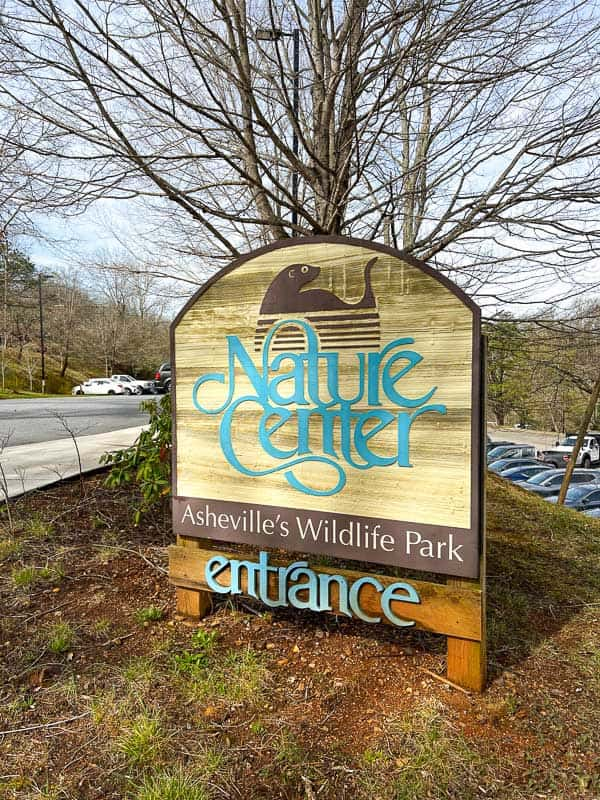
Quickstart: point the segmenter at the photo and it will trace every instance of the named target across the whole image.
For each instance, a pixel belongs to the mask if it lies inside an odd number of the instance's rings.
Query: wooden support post
[[[458,579],[449,579],[446,584],[462,589],[481,590],[480,602],[481,624],[481,641],[475,641],[453,637],[447,637],[447,676],[449,680],[470,691],[481,692],[485,689],[487,675],[486,640],[486,608],[485,585],[485,557],[481,558],[481,581],[473,581]]]
[[[177,613],[189,618],[193,618],[200,619],[206,616],[212,610],[212,594],[209,592],[195,589],[176,587],[176,609]],[[191,549],[200,549],[207,543],[203,540],[178,536],[177,541],[178,545]]]
[[[447,637],[447,675],[448,679],[470,691],[481,692],[485,689],[487,674],[486,620],[486,496],[485,421],[487,419],[486,408],[487,348],[486,338],[482,336],[481,347],[481,425],[478,458],[474,450],[472,457],[477,459],[480,476],[480,495],[479,499],[480,509],[480,563],[479,580],[448,579],[446,585],[480,591],[481,641],[475,641],[452,637]]]
[[[485,687],[486,679],[486,667],[485,642],[476,642],[448,637],[447,653],[447,676],[449,680],[468,690],[481,693]]]

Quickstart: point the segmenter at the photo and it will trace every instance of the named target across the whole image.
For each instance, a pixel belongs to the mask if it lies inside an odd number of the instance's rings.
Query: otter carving
[[[377,256],[367,263],[364,273],[365,287],[363,297],[356,303],[347,303],[328,290],[318,288],[303,290],[303,287],[315,280],[321,272],[320,268],[307,264],[293,264],[286,267],[273,279],[266,292],[260,310],[260,314],[301,313],[319,311],[370,309],[376,308],[376,303],[371,284],[371,270],[377,260]]]

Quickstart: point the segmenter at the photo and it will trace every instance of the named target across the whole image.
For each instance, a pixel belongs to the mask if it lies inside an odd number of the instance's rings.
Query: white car
[[[72,388],[72,395],[123,395],[125,391],[122,385],[111,379],[105,378],[91,379]]]
[[[154,380],[146,380],[136,379],[129,375],[125,374],[119,374],[117,375],[112,375],[111,379],[121,384],[126,394],[136,394],[153,393],[155,388]]]

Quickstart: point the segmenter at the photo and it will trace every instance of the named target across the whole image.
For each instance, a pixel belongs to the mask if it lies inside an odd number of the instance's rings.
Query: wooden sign
[[[480,583],[475,584],[479,622],[473,626],[473,585],[461,586],[461,581],[480,578],[482,511],[481,339],[479,310],[459,288],[424,264],[384,246],[335,236],[290,240],[250,253],[217,274],[189,301],[172,325],[172,351],[174,426],[173,524],[180,543],[172,552],[171,578],[180,588],[180,606],[201,613],[201,592],[221,592],[220,573],[236,576],[236,557],[224,562],[191,554],[195,542],[199,551],[212,540],[249,545],[262,551],[257,562],[242,561],[245,582],[234,580],[233,590],[256,580],[262,602],[273,602],[268,588],[278,568],[287,604],[333,612],[342,597],[342,613],[371,620],[400,619],[391,607],[424,605],[423,594],[398,580],[391,589],[381,577],[350,580],[338,570],[333,577],[301,560],[286,572],[264,560],[268,551],[287,550],[455,576],[450,603],[457,611],[458,629],[432,625],[433,606],[424,627],[473,642],[482,640]],[[187,560],[204,573],[193,578],[181,566]],[[421,624],[413,614],[407,624]]]

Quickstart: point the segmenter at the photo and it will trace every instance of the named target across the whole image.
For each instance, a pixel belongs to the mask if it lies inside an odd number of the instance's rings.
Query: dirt
[[[445,642],[442,637],[298,611],[267,611],[248,599],[217,601],[212,614],[198,624],[178,617],[166,573],[166,546],[172,542],[167,506],[134,528],[129,494],[105,489],[102,476],[93,476],[81,487],[74,481],[22,499],[12,505],[14,534],[3,516],[0,648],[1,658],[0,797],[108,799],[289,798],[509,798],[600,798],[600,585],[598,577],[600,523],[560,510],[493,480],[489,494],[489,685],[483,696],[466,693],[444,684]],[[130,744],[142,719],[158,721],[148,747]],[[66,647],[56,647],[50,640],[60,622],[74,634]],[[28,565],[36,568],[37,581],[16,587],[19,575]],[[177,769],[190,778],[191,789],[173,789]],[[156,608],[161,619],[141,619],[140,610]],[[190,668],[188,662],[200,652],[203,662]],[[163,787],[154,795],[147,793],[152,781]]]

